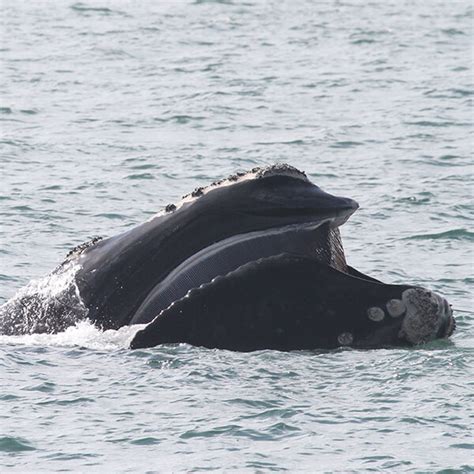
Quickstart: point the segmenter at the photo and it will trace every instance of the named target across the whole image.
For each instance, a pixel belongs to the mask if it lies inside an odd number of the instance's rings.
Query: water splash
[[[36,333],[48,333],[61,331],[81,320],[86,318],[88,311],[82,302],[75,280],[75,276],[80,266],[72,262],[68,262],[48,275],[37,280],[33,280],[27,285],[18,291],[15,295],[0,308],[0,333],[6,335],[20,335]]]
[[[48,334],[44,333],[38,334],[10,335],[0,335],[0,344],[14,344],[31,346],[52,347],[79,347],[94,350],[102,350],[107,351],[123,349],[129,349],[131,341],[137,332],[145,327],[144,324],[128,326],[124,326],[118,330],[109,330],[103,331],[96,327],[88,320],[83,320],[78,322],[74,325],[67,328],[61,332],[53,334]]]

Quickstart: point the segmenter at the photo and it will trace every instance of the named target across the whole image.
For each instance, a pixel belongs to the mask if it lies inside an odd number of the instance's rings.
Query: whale
[[[7,334],[60,331],[81,319],[87,319],[103,330],[138,324],[143,326],[129,343],[132,349],[166,344],[183,343],[204,347],[244,351],[268,349],[285,350],[328,349],[344,346],[367,348],[415,345],[450,336],[456,328],[452,310],[445,298],[417,285],[394,285],[383,283],[351,267],[347,262],[339,229],[360,206],[353,199],[332,195],[311,182],[305,173],[289,165],[278,164],[238,173],[194,191],[175,204],[170,204],[147,221],[120,234],[107,238],[96,238],[74,248],[48,278],[68,278],[61,290],[53,295],[35,287],[22,291],[0,309],[0,331]]]

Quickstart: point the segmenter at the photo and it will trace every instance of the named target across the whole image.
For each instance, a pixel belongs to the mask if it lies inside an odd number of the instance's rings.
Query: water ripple
[[[32,451],[36,449],[26,440],[22,438],[8,437],[0,437],[0,451],[11,453],[26,451]]]
[[[474,232],[471,232],[466,229],[461,228],[459,229],[454,229],[443,232],[430,234],[422,234],[410,236],[405,238],[404,240],[463,240],[474,241]]]
[[[180,471],[398,472],[472,472],[472,369],[474,330],[472,260],[472,114],[473,98],[471,49],[472,5],[468,0],[379,2],[250,1],[188,0],[180,2],[70,2],[66,4],[7,0],[2,2],[1,95],[0,302],[9,299],[19,288],[53,269],[71,247],[95,235],[108,236],[124,231],[195,188],[238,171],[279,161],[292,163],[328,192],[357,199],[361,208],[341,229],[349,264],[385,282],[421,284],[446,295],[455,309],[458,328],[451,341],[439,341],[415,349],[233,353],[174,344],[135,352],[126,348],[139,326],[104,332],[85,322],[55,335],[0,336],[2,380],[4,471],[145,472]]]

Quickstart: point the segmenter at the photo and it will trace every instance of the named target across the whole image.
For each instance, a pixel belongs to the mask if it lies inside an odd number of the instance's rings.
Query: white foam
[[[26,286],[22,288],[8,301],[0,309],[0,331],[5,334],[26,334],[34,332],[51,332],[55,330],[60,330],[87,316],[87,310],[83,304],[75,280],[75,276],[81,267],[77,263],[69,262],[58,269],[42,278],[30,281]]]
[[[56,297],[66,291],[73,283],[75,286],[75,275],[81,267],[76,263],[68,262],[60,271],[51,273],[37,280],[32,280],[18,291],[12,299],[20,298],[27,295],[36,294],[46,298],[47,297]]]
[[[94,326],[88,319],[77,323],[73,326],[68,327],[65,331],[54,334],[33,334],[13,336],[0,335],[0,344],[13,344],[33,346],[52,347],[78,347],[96,350],[104,350],[109,351],[129,348],[131,341],[137,332],[147,326],[143,324],[122,327],[118,330],[109,330],[103,331]]]

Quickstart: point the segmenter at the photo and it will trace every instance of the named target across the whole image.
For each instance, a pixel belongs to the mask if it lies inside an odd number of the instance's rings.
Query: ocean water
[[[302,169],[326,191],[355,198],[362,207],[341,229],[348,261],[362,271],[388,282],[421,284],[445,295],[453,306],[458,329],[450,341],[440,341],[415,349],[284,353],[267,351],[244,354],[179,345],[130,352],[126,347],[136,328],[102,332],[85,322],[56,335],[0,336],[1,386],[0,458],[2,472],[199,472],[209,470],[240,472],[288,471],[293,472],[474,472],[474,384],[473,225],[473,9],[470,1],[211,1],[135,2],[96,0],[77,2],[5,0],[1,3],[0,96],[0,304],[26,284],[50,272],[72,247],[96,235],[110,236],[135,225],[191,190],[236,171],[283,161]]]

